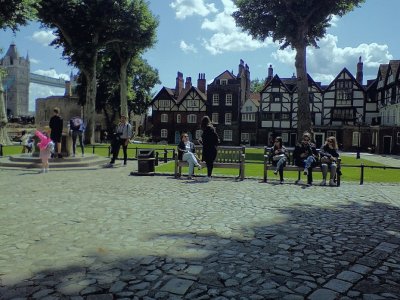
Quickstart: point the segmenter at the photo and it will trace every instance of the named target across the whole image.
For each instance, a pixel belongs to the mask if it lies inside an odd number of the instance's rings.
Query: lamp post
[[[356,159],[360,159],[360,149],[361,151],[360,147],[361,133],[361,129],[362,119],[363,115],[362,114],[358,114],[358,143],[357,150]]]

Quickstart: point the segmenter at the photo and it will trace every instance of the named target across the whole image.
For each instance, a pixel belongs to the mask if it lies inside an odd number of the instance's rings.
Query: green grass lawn
[[[348,167],[351,166],[359,166],[362,164],[366,165],[364,172],[364,182],[375,182],[400,183],[400,170],[369,168],[376,166],[385,166],[385,165],[370,161],[364,158],[356,159],[355,156],[342,155],[342,181],[360,181],[360,167]],[[263,175],[263,157],[264,153],[262,148],[246,148],[246,158],[245,173],[246,177],[252,177],[262,179]],[[165,151],[167,148],[167,158],[172,159],[173,155],[173,150],[177,147],[173,145],[135,144],[130,144],[128,148],[128,158],[135,158],[139,149],[155,149],[159,156],[159,160],[163,160]],[[166,163],[161,163],[156,168],[156,172],[173,174],[174,170],[174,165],[173,160]],[[217,168],[213,171],[214,175],[231,176],[238,176],[239,171],[235,169]],[[3,149],[3,156],[18,154],[21,153],[22,146],[16,145],[11,146],[5,146]],[[108,144],[100,144],[95,146],[94,154],[102,156],[108,156]],[[284,172],[284,178],[290,181],[297,179],[297,172]],[[320,172],[314,172],[314,182],[320,181],[322,177]],[[85,153],[93,153],[93,146],[89,145],[85,147]],[[269,179],[273,179],[278,178],[270,170],[268,174]],[[195,173],[205,175],[207,170],[203,169],[202,171],[195,170]],[[183,167],[183,174],[187,174],[188,169]],[[78,146],[77,151],[80,151]]]

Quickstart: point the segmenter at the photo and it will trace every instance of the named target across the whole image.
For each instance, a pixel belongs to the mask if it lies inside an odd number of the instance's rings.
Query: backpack
[[[78,117],[75,117],[70,120],[70,129],[73,130],[80,130],[81,126],[83,123],[82,119]]]
[[[49,151],[50,150],[51,153],[54,153],[55,149],[55,145],[54,142],[50,141],[47,145],[46,147]]]

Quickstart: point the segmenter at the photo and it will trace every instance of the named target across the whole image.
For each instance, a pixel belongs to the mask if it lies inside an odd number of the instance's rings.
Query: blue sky
[[[192,81],[197,82],[198,73],[205,73],[208,83],[225,70],[236,72],[241,58],[249,65],[252,79],[265,79],[269,65],[273,65],[274,73],[282,77],[291,77],[294,72],[294,52],[289,49],[279,50],[278,45],[269,40],[263,42],[255,41],[236,27],[231,14],[236,8],[231,0],[150,0],[149,4],[153,14],[159,17],[160,25],[157,31],[157,44],[144,55],[152,66],[158,69],[162,85],[155,88],[155,92],[163,86],[174,87],[177,71],[183,72],[184,77],[192,76]],[[326,37],[319,42],[320,49],[308,48],[307,56],[308,73],[316,80],[328,85],[344,66],[355,75],[358,57],[361,56],[364,63],[364,81],[375,78],[380,64],[387,63],[392,59],[400,59],[400,46],[398,32],[400,26],[397,20],[400,7],[400,0],[367,0],[363,5],[341,18],[334,17]],[[25,56],[28,52],[31,62],[31,72],[58,78],[62,77],[68,79],[71,71],[77,72],[61,58],[61,50],[48,46],[53,38],[51,31],[40,27],[40,23],[32,23],[28,26],[22,27],[15,35],[8,31],[0,31],[0,48],[4,48],[1,58],[13,40],[16,44],[20,55]],[[30,93],[30,109],[34,109],[34,98],[57,94],[63,94],[63,90],[31,84]]]

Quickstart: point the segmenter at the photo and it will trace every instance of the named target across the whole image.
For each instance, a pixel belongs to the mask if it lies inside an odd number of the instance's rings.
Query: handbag
[[[322,156],[324,157],[321,157],[321,163],[326,163],[327,164],[332,162],[330,158],[326,156]]]
[[[279,155],[274,155],[273,157],[273,161],[279,161],[280,159],[285,157],[285,154],[277,154]]]

